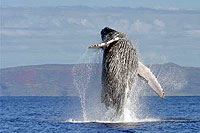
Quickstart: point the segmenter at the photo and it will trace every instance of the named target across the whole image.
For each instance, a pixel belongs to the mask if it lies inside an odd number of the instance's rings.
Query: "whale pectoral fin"
[[[105,42],[98,44],[87,47],[89,48],[102,48],[107,47],[112,43],[119,40],[121,38],[117,37],[107,42]]]
[[[150,70],[149,68],[148,68],[140,62],[139,61],[138,68],[138,75],[147,81],[148,84],[157,94],[158,95],[162,98],[166,97],[165,96],[164,91],[161,86],[158,82],[157,79]]]

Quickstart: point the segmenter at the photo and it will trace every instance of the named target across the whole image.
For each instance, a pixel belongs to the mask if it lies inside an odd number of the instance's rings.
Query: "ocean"
[[[15,132],[19,133],[28,132],[46,132],[50,133],[77,132],[86,132],[84,133],[93,132],[157,132],[179,132],[183,133],[185,132],[190,133],[200,132],[200,97],[196,96],[179,96],[167,97],[163,100],[158,97],[152,97],[143,97],[142,100],[146,102],[144,109],[148,117],[143,118],[138,121],[127,122],[101,121],[83,121],[82,110],[79,97],[0,97],[0,133],[10,133]]]

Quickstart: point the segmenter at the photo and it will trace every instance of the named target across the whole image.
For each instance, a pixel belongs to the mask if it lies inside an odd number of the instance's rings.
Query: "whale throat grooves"
[[[130,91],[135,81],[137,73],[138,63],[138,53],[136,48],[132,45],[131,41],[125,38],[126,39],[121,39],[116,42],[111,43],[109,46],[104,49],[103,61],[102,66],[102,85],[101,102],[105,104],[106,108],[113,108],[115,109],[117,114],[121,114],[123,110],[123,107],[125,103],[125,101],[129,96]]]

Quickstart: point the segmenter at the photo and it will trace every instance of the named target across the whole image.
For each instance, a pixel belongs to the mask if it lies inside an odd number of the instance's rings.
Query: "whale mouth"
[[[109,41],[98,44],[93,45],[88,47],[89,48],[103,48],[107,47],[112,43],[117,41],[121,39],[118,37],[115,38]]]

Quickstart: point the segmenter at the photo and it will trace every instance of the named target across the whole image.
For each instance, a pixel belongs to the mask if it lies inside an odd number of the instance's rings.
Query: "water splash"
[[[124,110],[122,115],[120,121],[125,122],[135,122],[139,121],[142,117],[142,114],[144,114],[142,106],[143,104],[141,100],[140,99],[143,95],[142,90],[138,81],[138,77],[136,77],[135,83],[133,85],[130,92],[130,96],[129,97],[125,99],[125,105],[123,110]]]
[[[90,85],[91,77],[94,70],[94,63],[98,63],[99,61],[100,56],[99,56],[101,53],[101,51],[95,52],[92,53],[87,50],[85,52],[80,58],[78,62],[82,64],[77,64],[73,67],[72,71],[73,77],[73,83],[76,88],[78,91],[81,103],[82,112],[83,120],[85,121],[87,120],[86,97],[86,90]]]
[[[102,52],[101,50],[97,50],[94,52],[86,50],[87,51],[83,54],[79,60],[82,64],[78,64],[73,67],[73,82],[75,86],[79,93],[79,95],[81,102],[82,113],[83,121],[93,121],[126,122],[134,122],[139,121],[143,117],[144,113],[142,109],[143,103],[141,103],[140,98],[143,94],[143,89],[140,84],[138,86],[137,77],[133,87],[132,85],[132,89],[126,88],[126,94],[124,104],[123,112],[121,116],[116,116],[115,111],[114,109],[110,108],[108,110],[106,109],[104,104],[102,104],[100,98],[101,94],[101,69],[98,67],[101,66],[102,56]],[[93,86],[95,78],[97,83],[98,82],[96,86]],[[128,96],[128,90],[131,90],[129,95],[130,95],[128,98],[127,94]],[[95,71],[99,71],[100,69],[100,72],[96,73],[95,72]],[[127,79],[125,82],[129,81]]]

